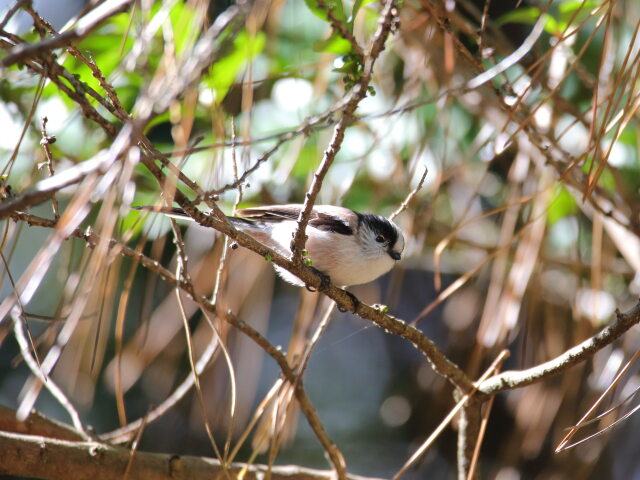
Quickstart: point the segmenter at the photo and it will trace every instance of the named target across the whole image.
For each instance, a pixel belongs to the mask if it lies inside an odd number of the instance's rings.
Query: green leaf
[[[337,72],[353,75],[356,75],[361,72],[362,63],[357,60],[359,59],[353,58],[349,58],[346,56],[342,58],[344,62],[342,66],[332,69],[332,71]]]
[[[374,2],[376,0],[356,0],[354,3],[351,14],[350,22],[352,23],[357,15],[359,11],[362,7],[366,5]]]
[[[538,21],[541,15],[545,21],[544,27],[546,32],[555,35],[559,34],[566,29],[566,23],[557,21],[554,17],[547,13],[542,14],[539,8],[535,7],[524,7],[506,13],[496,20],[496,26],[500,27],[508,23],[520,23],[533,25]]]
[[[321,3],[327,7],[323,8],[319,6],[318,0],[305,0],[305,3],[311,12],[318,17],[325,21],[328,21],[327,9],[332,12],[335,18],[341,21],[346,21],[343,4],[341,0],[325,0]]]
[[[600,2],[592,0],[580,1],[582,0],[569,0],[561,3],[558,7],[558,20],[564,25],[568,25],[568,21],[572,21],[572,24],[577,24],[587,18],[592,10],[600,5]]]
[[[566,0],[561,3],[558,7],[558,12],[562,15],[573,15],[574,11],[580,10],[588,13],[591,10],[599,6],[601,2],[594,0]]]
[[[326,52],[330,53],[341,54],[340,55],[349,53],[351,50],[351,43],[343,38],[338,34],[335,31],[330,37],[324,40],[314,42],[312,46],[313,50],[317,52]]]
[[[578,209],[576,202],[572,195],[568,192],[566,188],[559,184],[555,189],[556,195],[555,199],[550,203],[547,215],[547,220],[550,225],[554,224],[559,220],[575,213]]]
[[[245,30],[238,35],[234,41],[234,48],[228,55],[221,59],[212,66],[206,80],[207,85],[216,92],[217,102],[221,102],[236,79],[239,71],[250,61],[256,56],[263,51],[265,43],[265,33],[259,32],[254,36],[249,36]]]
[[[170,113],[167,109],[167,111],[153,117],[145,126],[145,134],[147,134],[156,126],[163,123],[170,122]]]
[[[539,8],[535,7],[525,7],[517,9],[508,12],[496,19],[495,23],[498,28],[508,23],[516,23],[535,24],[541,13]]]

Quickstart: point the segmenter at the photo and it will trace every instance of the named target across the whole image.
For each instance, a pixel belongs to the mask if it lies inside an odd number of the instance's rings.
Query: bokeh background
[[[317,201],[390,216],[429,170],[423,185],[397,219],[408,243],[400,265],[378,281],[351,289],[362,301],[387,305],[391,314],[415,324],[472,377],[479,377],[503,348],[512,352],[502,369],[521,369],[546,361],[600,330],[618,309],[633,307],[640,292],[640,181],[638,95],[640,5],[632,1],[557,0],[552,2],[404,0],[399,9],[400,23],[376,66],[370,95],[362,101]],[[337,115],[286,138],[343,99],[353,67],[351,46],[333,32],[319,1],[273,1],[252,2],[246,19],[209,68],[174,101],[154,112],[143,130],[159,151],[168,153],[181,170],[205,190],[217,190],[261,161],[239,189],[229,189],[219,195],[219,206],[230,215],[236,207],[302,201],[329,140]],[[190,373],[181,309],[173,288],[152,271],[112,252],[101,258],[80,239],[69,239],[58,249],[33,299],[24,307],[39,355],[56,357],[51,376],[98,434],[116,429],[123,419],[117,410],[120,390],[128,421],[142,417],[165,400]],[[335,313],[310,360],[304,385],[328,432],[345,455],[350,473],[390,478],[453,407],[452,389],[410,344],[349,313]],[[633,415],[579,446],[556,454],[553,449],[639,349],[638,328],[567,373],[495,398],[480,456],[480,476],[501,479],[640,479],[639,419]],[[153,82],[178,70],[204,32],[233,2],[142,2],[104,22],[76,45],[79,52],[94,60],[126,111],[136,117]],[[292,355],[299,351],[327,308],[327,298],[282,283],[266,260],[244,249],[233,250],[212,229],[180,224],[195,288],[207,296],[216,288],[220,312],[228,309]],[[24,68],[4,68],[0,82],[0,162],[4,182],[18,195],[48,176],[42,140],[42,117],[46,115],[55,172],[62,172],[94,157],[114,142],[59,87]],[[239,461],[269,462],[256,433],[240,443],[241,434],[280,375],[276,364],[243,334],[214,319],[233,366],[237,392],[234,419],[230,420],[230,371],[220,349],[200,379],[209,424],[221,444],[230,434]],[[161,187],[140,163],[116,199],[97,201],[82,226],[106,232],[105,211],[118,214],[111,235],[175,271],[177,259],[168,219],[129,209],[133,205],[159,205]],[[213,456],[197,395],[192,391],[162,416],[145,427],[140,446],[142,450]],[[64,410],[30,375],[14,338],[10,319],[0,322],[0,404],[20,411],[32,407],[50,417],[69,422]],[[39,252],[47,248],[52,230],[12,220],[2,220],[2,298],[7,298]],[[328,468],[322,448],[294,405],[283,428],[275,463]],[[617,408],[579,433],[580,439],[607,428],[637,406],[638,368],[634,363],[598,409]],[[454,423],[405,478],[455,478],[456,436]],[[378,2],[330,2],[363,46],[375,31],[380,9]],[[197,357],[211,340],[211,327],[199,308],[184,297],[184,307]],[[59,49],[58,62],[84,84],[106,95],[89,67],[72,54]],[[57,18],[36,0],[33,7],[58,30],[90,5],[56,1]],[[466,88],[478,74],[512,58],[522,44],[526,51],[487,84]],[[5,31],[38,41],[26,12],[9,20]],[[62,212],[78,190],[74,185],[56,194]],[[53,219],[51,201],[30,209],[34,215]],[[119,121],[99,105],[97,110],[116,126]],[[257,431],[269,424],[265,413]]]

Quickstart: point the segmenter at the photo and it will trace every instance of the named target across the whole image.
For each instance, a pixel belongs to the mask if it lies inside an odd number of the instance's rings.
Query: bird
[[[368,283],[390,271],[401,258],[405,243],[403,234],[394,222],[382,216],[370,213],[360,213],[344,207],[329,205],[317,205],[312,208],[306,232],[307,238],[305,245],[307,263],[323,278],[323,283],[328,282],[344,287]],[[303,208],[302,204],[285,204],[253,207],[236,210],[235,216],[227,216],[228,220],[238,229],[248,234],[280,254],[289,258],[291,254],[290,244],[298,225],[297,221]],[[160,212],[175,218],[190,219],[189,215],[179,208],[133,207],[139,210],[146,210]],[[276,272],[286,281],[298,287],[306,284],[296,276],[275,264]]]

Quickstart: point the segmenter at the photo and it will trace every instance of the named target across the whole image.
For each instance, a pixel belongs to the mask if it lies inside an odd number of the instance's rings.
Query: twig
[[[472,382],[457,365],[452,362],[419,330],[403,321],[365,304],[361,302],[354,313],[364,318],[372,321],[377,325],[408,340],[428,358],[433,368],[441,375],[446,378],[456,386],[466,392],[472,390]],[[249,235],[237,230],[228,222],[219,220],[213,216],[209,216],[194,208],[181,192],[176,191],[175,201],[197,222],[201,225],[213,228],[228,236],[240,245],[253,251],[264,257],[269,257],[277,265],[292,273],[312,287],[321,288],[321,279],[303,264],[296,264],[282,255],[259,242]],[[328,285],[323,292],[335,301],[338,306],[346,310],[353,310],[353,304],[352,299],[348,292],[333,285]]]
[[[392,480],[397,480],[407,472],[424,454],[459,411],[466,407],[468,402],[475,393],[477,389],[476,384],[480,383],[489,376],[504,359],[508,357],[508,351],[501,352],[491,365],[474,385],[471,391],[463,395],[457,402],[455,406],[437,427],[396,474],[392,478]]]
[[[348,29],[344,23],[335,16],[330,6],[326,4],[324,0],[317,0],[317,6],[323,10],[324,10],[333,29],[337,31],[344,39],[348,41],[361,59],[364,57],[364,52],[352,33]]]
[[[134,0],[111,0],[105,3],[102,9],[97,8],[79,20],[77,26],[73,29],[35,44],[22,44],[18,45],[12,49],[11,53],[0,61],[0,67],[7,67],[19,62],[24,62],[33,58],[38,57],[43,53],[48,53],[52,50],[66,46],[77,40],[84,38],[103,22],[113,16],[127,9]]]
[[[149,412],[143,417],[141,425],[137,432],[134,440],[131,447],[129,459],[123,476],[123,480],[127,480],[129,476],[136,454],[138,450],[138,446],[142,437],[142,435],[147,424],[147,420]]]
[[[78,183],[82,181],[90,174],[102,174],[113,163],[114,159],[112,155],[98,154],[93,158],[82,162],[53,176],[40,181],[34,186],[32,191],[0,202],[0,219],[4,218],[13,214],[18,211],[37,205],[53,197],[59,190]]]
[[[49,418],[35,411],[31,412],[28,417],[23,420],[17,419],[17,412],[0,404],[0,431],[22,433],[20,434],[43,436],[48,438],[64,440],[79,441],[83,441],[84,437],[71,426]]]
[[[48,119],[45,115],[42,118],[42,135],[41,144],[45,152],[46,160],[44,163],[48,170],[50,177],[53,177],[55,173],[54,173],[52,157],[50,146],[51,144],[55,143],[56,139],[55,136],[49,136],[46,130],[46,126]],[[56,221],[59,217],[59,207],[57,199],[54,192],[51,197],[54,218]]]
[[[409,204],[417,194],[422,187],[428,173],[428,169],[425,165],[425,170],[422,176],[417,185],[409,194],[398,208],[390,215],[389,219],[392,220],[394,219],[407,208]]]
[[[74,427],[85,440],[90,440],[91,436],[86,431],[75,408],[62,391],[50,377],[45,376],[41,369],[29,352],[29,344],[23,328],[23,322],[20,316],[20,310],[15,306],[10,313],[13,321],[14,334],[20,348],[20,352],[23,359],[29,368],[32,374],[40,380],[44,386],[58,402],[67,412],[71,419]]]
[[[578,430],[588,424],[586,420],[602,402],[611,391],[617,386],[619,381],[626,373],[633,364],[637,361],[640,356],[640,351],[637,351],[631,359],[626,364],[623,368],[619,370],[614,379],[610,383],[610,384],[589,409],[581,418],[576,425],[572,427],[568,433],[563,438],[555,449],[555,454],[574,446],[582,442],[582,440],[571,445],[567,445],[568,443]]]
[[[616,318],[612,323],[593,336],[551,360],[531,368],[519,371],[507,371],[486,380],[479,386],[478,392],[487,395],[491,395],[505,390],[519,388],[538,382],[549,377],[563,372],[573,366],[592,357],[595,353],[611,343],[640,322],[640,302],[624,314],[616,309]]]
[[[8,10],[0,23],[0,30],[3,30],[7,24],[11,19],[17,12],[19,10],[27,3],[27,0],[17,0]]]
[[[150,411],[145,417],[134,421],[125,426],[113,431],[99,435],[99,438],[110,443],[123,443],[130,440],[135,433],[142,427],[143,423],[149,424],[161,417],[181,400],[189,391],[193,386],[196,378],[191,371],[172,393],[159,405]],[[195,364],[195,370],[198,375],[202,374],[211,361],[214,355],[218,350],[218,337],[214,335],[198,360]]]
[[[333,136],[329,146],[325,149],[321,163],[314,175],[312,183],[306,195],[303,207],[297,220],[297,228],[293,236],[290,247],[292,253],[291,257],[294,264],[302,264],[302,253],[306,240],[305,232],[316,199],[318,195],[324,179],[337,154],[341,147],[346,129],[353,122],[353,116],[361,100],[366,96],[376,60],[384,48],[384,44],[391,32],[397,13],[396,0],[387,0],[380,16],[379,27],[375,33],[367,53],[364,58],[365,68],[363,73],[358,81],[347,97],[348,99],[340,120],[334,128]]]

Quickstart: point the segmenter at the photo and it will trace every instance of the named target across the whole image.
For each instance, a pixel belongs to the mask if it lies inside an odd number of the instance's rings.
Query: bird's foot
[[[324,290],[330,285],[331,281],[330,277],[313,266],[308,267],[319,277],[321,282],[319,287],[317,290],[309,285],[305,285],[305,287],[308,291],[313,292],[320,291]]]
[[[357,309],[360,304],[360,302],[355,295],[348,291],[346,291],[346,293],[349,297],[351,301],[352,305],[352,312],[355,313]],[[342,306],[337,306],[338,310],[343,313],[344,313],[350,310],[346,308],[344,308],[340,307]]]

